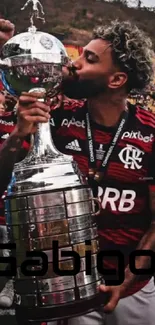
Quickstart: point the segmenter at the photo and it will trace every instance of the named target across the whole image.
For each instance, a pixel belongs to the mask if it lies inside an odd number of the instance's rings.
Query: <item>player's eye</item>
[[[85,58],[88,63],[93,64],[99,61],[98,60],[98,59],[96,55],[91,52],[87,51],[85,51],[84,54]]]

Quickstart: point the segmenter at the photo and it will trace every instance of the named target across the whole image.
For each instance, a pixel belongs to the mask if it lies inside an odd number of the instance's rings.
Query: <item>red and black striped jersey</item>
[[[154,151],[154,140],[155,116],[151,113],[146,111],[141,108],[129,104],[129,115],[122,134],[113,152],[105,174],[103,179],[99,186],[99,198],[102,208],[101,214],[97,218],[98,230],[101,250],[118,250],[123,253],[125,260],[125,265],[128,265],[128,258],[130,253],[135,250],[139,242],[149,227],[152,219],[149,203],[149,198],[148,185],[146,181],[141,181],[142,178],[148,177],[153,175]],[[51,115],[50,124],[54,142],[59,151],[73,156],[83,174],[87,177],[88,171],[88,150],[85,119],[86,111],[86,101],[81,101],[65,100],[62,107],[55,110],[51,110]],[[114,127],[107,127],[93,122],[92,127],[96,157],[97,166],[99,167],[115,131]],[[0,118],[0,137],[2,142],[5,139],[6,135],[10,133],[13,129],[16,118],[10,116]],[[148,278],[135,284],[126,295],[131,294],[141,289],[147,283]],[[108,258],[104,258],[104,266],[108,268],[117,267],[117,261],[114,257]]]
[[[97,218],[98,229],[100,240],[100,246],[102,250],[117,250],[123,253],[125,260],[125,265],[128,265],[128,257],[131,252],[135,250],[139,242],[144,234],[148,229],[152,220],[149,202],[148,182],[144,181],[142,183],[141,179],[152,176],[155,168],[154,161],[155,116],[151,113],[140,108],[129,104],[129,116],[122,134],[111,157],[107,170],[102,181],[99,185],[99,197],[102,207],[102,212]],[[73,156],[84,176],[88,174],[88,146],[87,142],[85,118],[86,112],[86,102],[66,101],[63,108],[53,112],[51,120],[51,129],[56,147],[62,152]],[[99,167],[107,151],[109,144],[112,140],[115,131],[115,128],[92,123],[93,134],[97,166]],[[110,257],[104,259],[104,266],[108,268],[113,268],[117,267],[117,258]],[[137,283],[127,294],[133,293],[137,291],[147,283],[148,279],[145,279],[141,282]]]

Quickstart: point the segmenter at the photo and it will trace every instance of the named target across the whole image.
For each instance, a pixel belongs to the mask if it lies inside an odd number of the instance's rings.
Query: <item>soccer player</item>
[[[73,156],[84,175],[88,177],[95,195],[99,197],[102,207],[101,213],[97,220],[101,250],[118,250],[124,258],[125,268],[124,278],[119,283],[120,271],[117,258],[113,256],[104,258],[104,267],[108,269],[117,268],[118,272],[117,276],[104,277],[107,284],[100,287],[101,291],[109,294],[109,300],[103,310],[69,320],[68,325],[123,325],[127,324],[134,325],[154,325],[155,313],[155,288],[152,274],[137,275],[132,272],[129,263],[133,265],[133,258],[129,259],[130,254],[136,250],[155,250],[155,215],[154,156],[155,118],[153,114],[139,107],[128,103],[127,98],[130,91],[134,89],[141,91],[150,83],[153,74],[152,57],[152,44],[148,37],[140,30],[129,22],[112,21],[108,26],[101,26],[96,29],[91,41],[85,46],[81,55],[73,64],[72,69],[64,68],[64,78],[61,91],[70,99],[64,99],[58,109],[53,110],[46,104],[41,102],[35,97],[25,93],[20,96],[17,111],[17,121],[15,121],[14,135],[17,145],[21,144],[27,136],[35,131],[35,122],[45,122],[50,119],[51,131],[56,146],[61,152]],[[150,258],[146,256],[136,256],[134,266],[138,269],[150,269]],[[5,149],[10,150],[7,142]]]

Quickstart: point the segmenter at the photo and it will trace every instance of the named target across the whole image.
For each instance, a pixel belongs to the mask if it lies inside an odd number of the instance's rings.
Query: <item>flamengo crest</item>
[[[141,169],[142,167],[141,163],[142,161],[142,157],[144,154],[145,153],[133,145],[127,144],[125,148],[122,149],[118,156],[119,156],[120,160],[124,163],[124,168],[129,169]]]

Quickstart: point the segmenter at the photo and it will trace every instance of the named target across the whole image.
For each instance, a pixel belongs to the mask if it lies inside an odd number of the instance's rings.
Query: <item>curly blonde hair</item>
[[[153,61],[154,53],[151,39],[141,30],[135,25],[128,21],[120,22],[117,20],[112,21],[110,25],[100,26],[94,29],[93,34],[93,39],[102,39],[107,41],[112,44],[112,53],[113,61],[120,67],[122,71],[126,72],[128,76],[128,80],[127,85],[128,91],[135,90],[143,90],[149,85],[152,80],[153,76]]]

